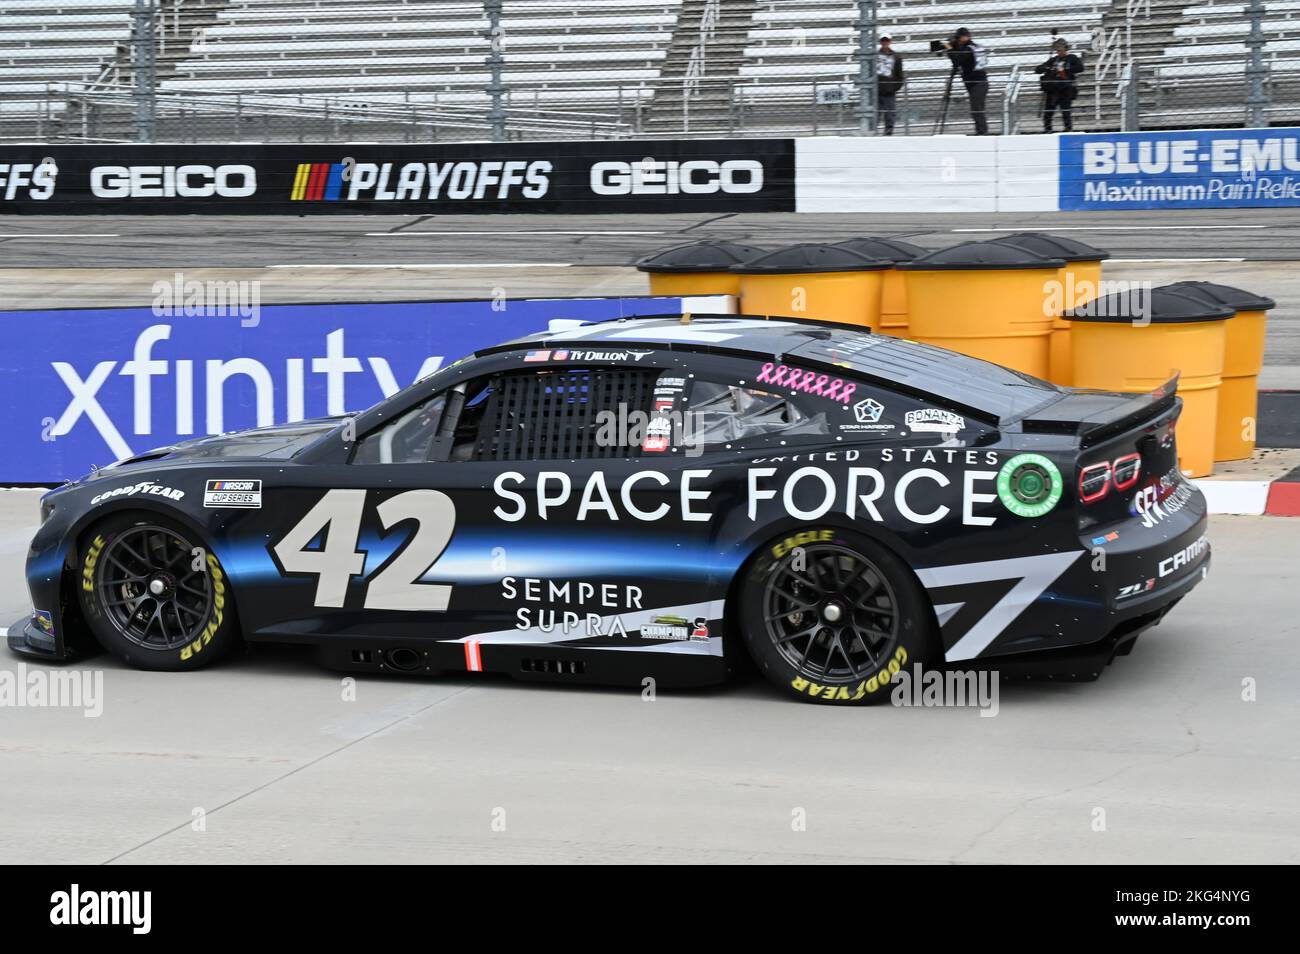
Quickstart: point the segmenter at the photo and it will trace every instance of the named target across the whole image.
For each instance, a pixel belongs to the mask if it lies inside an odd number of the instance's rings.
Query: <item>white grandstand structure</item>
[[[483,139],[492,130],[493,42],[499,52],[501,109],[511,138],[556,138],[857,132],[861,59],[857,0],[605,0],[591,6],[542,0],[502,0],[499,33],[492,38],[486,3],[469,0],[160,0],[150,47],[133,40],[133,0],[0,0],[0,137],[6,140],[130,140],[141,74],[152,80],[159,139]],[[1241,125],[1246,117],[1248,54],[1246,4],[1170,0],[877,0],[877,32],[890,34],[906,59],[908,81],[900,98],[899,133],[930,133],[939,129],[949,62],[928,53],[928,42],[966,25],[991,52],[990,112],[995,132],[1037,132],[1039,95],[1033,67],[1045,58],[1055,29],[1088,63],[1076,108],[1076,128],[1119,129],[1127,96],[1142,128]],[[1290,67],[1300,61],[1300,0],[1269,0],[1265,19],[1266,118],[1274,124],[1297,121],[1300,91]],[[969,131],[965,99],[958,82],[944,130]],[[152,48],[150,72],[140,74],[137,53]]]

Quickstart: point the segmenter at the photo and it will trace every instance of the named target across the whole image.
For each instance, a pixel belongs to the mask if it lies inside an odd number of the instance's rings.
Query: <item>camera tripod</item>
[[[947,79],[944,93],[942,98],[940,115],[936,121],[933,134],[941,134],[945,129],[950,109],[954,81],[959,69],[957,65],[953,64]]]

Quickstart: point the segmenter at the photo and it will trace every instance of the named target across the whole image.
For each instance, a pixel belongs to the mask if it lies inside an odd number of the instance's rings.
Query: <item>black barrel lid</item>
[[[1233,308],[1190,295],[1174,286],[1165,285],[1147,290],[1138,289],[1133,292],[1119,292],[1093,299],[1064,314],[1067,320],[1089,322],[1129,323],[1139,320],[1148,320],[1152,323],[1182,323],[1221,320],[1233,317],[1236,312]]]
[[[1208,303],[1224,305],[1238,311],[1270,310],[1276,307],[1276,302],[1272,299],[1237,287],[1202,281],[1181,281],[1164,287],[1177,290],[1181,294],[1192,295],[1202,299]]]
[[[716,241],[703,241],[660,250],[638,261],[636,266],[639,271],[665,273],[717,272],[728,270],[736,264],[761,255],[765,250],[754,246]]]
[[[846,248],[828,244],[800,243],[776,250],[732,267],[732,271],[744,274],[792,274],[879,270],[893,267],[893,261],[867,258]]]
[[[837,247],[846,248],[870,259],[890,261],[896,263],[908,261],[926,254],[927,250],[902,240],[879,237],[861,237],[834,243]]]
[[[1017,246],[992,242],[969,241],[933,252],[911,261],[899,264],[900,270],[965,270],[1058,269],[1065,264],[1064,260],[1046,256]]]
[[[1080,261],[1101,261],[1111,258],[1111,253],[1076,240],[1048,233],[1032,232],[1021,232],[992,240],[997,243],[1013,245],[1039,254],[1063,259],[1067,262]]]

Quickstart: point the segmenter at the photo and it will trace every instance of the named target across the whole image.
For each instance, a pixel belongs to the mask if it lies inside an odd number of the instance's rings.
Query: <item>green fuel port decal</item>
[[[1060,471],[1050,459],[1039,454],[1028,453],[1017,455],[1006,462],[998,473],[997,488],[999,498],[1008,510],[1020,517],[1035,518],[1045,515],[1053,509],[1062,496],[1063,486]]]

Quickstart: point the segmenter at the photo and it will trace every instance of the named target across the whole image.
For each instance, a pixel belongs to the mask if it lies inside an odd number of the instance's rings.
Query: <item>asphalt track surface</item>
[[[1300,211],[1287,209],[990,214],[708,214],[445,216],[355,215],[274,216],[7,216],[0,220],[0,249],[5,267],[259,267],[289,264],[347,265],[533,263],[620,267],[659,247],[684,241],[714,239],[774,246],[801,241],[836,241],[866,234],[903,237],[924,247],[942,247],[960,240],[993,237],[1001,231],[1066,229],[1075,237],[1111,251],[1117,258],[1300,261]]]
[[[79,709],[0,708],[0,782],[14,811],[0,813],[0,859],[21,863],[315,862],[1031,862],[1088,864],[1300,861],[1300,819],[1293,802],[1300,780],[1295,741],[1300,732],[1300,623],[1294,611],[1297,523],[1283,518],[1215,517],[1211,529],[1215,565],[1208,579],[1096,682],[1003,684],[993,718],[970,708],[831,709],[787,700],[758,679],[707,690],[662,692],[648,702],[637,689],[555,687],[468,675],[421,681],[357,677],[355,701],[343,701],[342,679],[295,650],[259,652],[192,675],[138,673],[103,655],[75,665],[103,671],[102,715],[87,719]],[[21,558],[37,520],[35,491],[0,491],[0,610],[7,621],[27,611]],[[1257,702],[1241,698],[1245,679],[1256,680]],[[19,672],[19,659],[3,651],[0,669]]]
[[[262,303],[645,294],[647,280],[629,266],[655,249],[696,240],[727,240],[773,247],[800,241],[834,241],[866,234],[897,236],[931,249],[1020,230],[1056,231],[1113,252],[1106,278],[1157,283],[1204,278],[1241,286],[1276,298],[1260,388],[1300,388],[1300,209],[974,215],[746,214],[599,216],[393,216],[321,215],[296,217],[200,216],[8,216],[0,220],[0,309],[21,309],[150,305],[155,280],[171,280],[179,269],[187,280],[246,280],[259,282]]]

